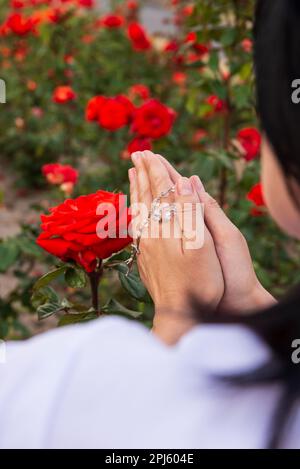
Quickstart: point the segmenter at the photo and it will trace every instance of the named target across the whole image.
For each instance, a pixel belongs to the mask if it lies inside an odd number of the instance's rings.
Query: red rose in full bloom
[[[104,96],[95,96],[88,101],[85,112],[85,117],[87,121],[97,121],[99,117],[100,110],[103,103],[106,99]]]
[[[246,161],[250,161],[257,157],[259,153],[261,144],[261,136],[259,131],[255,128],[245,128],[240,130],[237,135],[237,139],[240,144],[245,152],[243,156]]]
[[[99,24],[104,26],[108,28],[119,28],[124,25],[125,20],[123,16],[115,14],[109,14],[100,19]]]
[[[100,109],[98,120],[100,126],[108,130],[113,131],[125,126],[130,122],[134,109],[132,103],[124,96],[120,95],[118,96],[105,99]]]
[[[137,51],[142,51],[147,50],[151,48],[151,43],[145,31],[142,26],[138,23],[136,22],[132,22],[128,27],[128,36],[132,43],[133,48]]]
[[[127,231],[130,218],[123,194],[117,194],[100,190],[93,194],[65,200],[62,204],[50,209],[50,214],[41,216],[41,233],[37,239],[37,244],[51,254],[59,258],[65,262],[73,260],[80,265],[88,272],[95,271],[97,260],[107,258],[126,247],[131,241]]]
[[[6,26],[8,30],[15,34],[19,36],[25,36],[31,33],[35,33],[35,22],[32,18],[28,17],[26,17],[20,13],[12,13],[8,18],[6,22]]]
[[[46,178],[48,182],[52,184],[56,184],[61,185],[59,184],[70,182],[74,184],[77,182],[78,176],[78,171],[69,165],[63,165],[59,163],[49,163],[51,164],[46,164],[42,166],[42,173]]]
[[[132,127],[133,132],[143,136],[155,139],[161,138],[169,133],[175,120],[176,114],[174,110],[166,106],[156,99],[151,99],[135,110]]]
[[[54,91],[52,98],[55,103],[62,104],[66,103],[75,99],[76,95],[72,88],[69,86],[57,86]]]
[[[119,95],[115,97],[94,96],[88,103],[86,109],[86,120],[91,121],[98,121],[99,125],[107,130],[114,131],[128,124],[132,117],[135,108],[128,98],[122,95]]]
[[[254,216],[259,216],[264,214],[264,211],[259,208],[264,207],[266,207],[262,189],[262,185],[263,184],[259,183],[255,185],[254,185],[247,195],[247,199],[253,203],[256,206],[251,209],[251,214]]]

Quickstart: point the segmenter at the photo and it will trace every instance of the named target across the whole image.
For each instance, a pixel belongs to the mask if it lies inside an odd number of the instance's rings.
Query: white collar
[[[217,375],[229,375],[253,370],[263,365],[271,359],[272,353],[269,347],[253,332],[245,326],[238,325],[202,324],[194,328],[181,339],[176,347],[178,353],[183,361],[188,361],[189,365],[197,368],[201,368],[204,372]]]

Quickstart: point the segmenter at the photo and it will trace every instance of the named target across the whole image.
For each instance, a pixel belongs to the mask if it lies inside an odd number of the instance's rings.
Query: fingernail
[[[179,179],[177,183],[177,187],[179,195],[191,195],[193,192],[192,184],[188,178],[183,177]]]
[[[131,168],[128,171],[128,175],[130,183],[131,182],[133,182],[135,178],[135,168]]]
[[[199,191],[204,191],[204,187],[199,177],[197,176],[192,176],[191,179],[193,185],[194,183],[194,187]]]
[[[141,153],[139,152],[135,152],[131,154],[131,158],[133,162],[137,160],[141,155]]]

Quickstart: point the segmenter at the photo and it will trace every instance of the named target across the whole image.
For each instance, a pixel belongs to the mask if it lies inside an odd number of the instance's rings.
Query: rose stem
[[[92,296],[92,303],[94,310],[95,310],[98,317],[101,315],[101,311],[99,308],[99,296],[98,291],[99,283],[103,273],[103,270],[100,264],[100,267],[96,270],[88,274],[90,281],[91,290]]]

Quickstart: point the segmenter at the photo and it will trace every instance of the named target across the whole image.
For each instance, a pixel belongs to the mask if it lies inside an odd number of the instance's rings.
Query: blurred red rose
[[[95,96],[88,101],[85,112],[85,117],[87,121],[97,121],[99,117],[100,110],[102,105],[106,99],[104,96]]]
[[[138,7],[138,2],[137,2],[134,0],[128,0],[126,4],[127,8],[130,10],[136,10]]]
[[[259,208],[262,207],[266,207],[266,206],[263,194],[262,185],[263,184],[259,183],[255,185],[254,185],[247,195],[247,199],[253,203],[256,206],[251,209],[251,214],[254,216],[260,216],[264,214],[265,212]]]
[[[132,22],[128,27],[128,36],[131,41],[133,48],[137,51],[142,51],[147,50],[151,48],[151,43],[144,29],[139,23],[135,22]]]
[[[172,78],[173,83],[177,84],[179,86],[183,86],[186,84],[187,78],[187,73],[178,71],[173,73]]]
[[[59,163],[49,163],[51,164],[46,164],[42,166],[42,173],[50,184],[59,185],[70,182],[76,184],[78,177],[78,171],[70,165],[63,165]]]
[[[145,101],[146,100],[150,98],[150,92],[149,88],[145,85],[141,84],[136,84],[131,86],[128,93],[129,97],[129,99],[133,100],[136,98],[138,98]]]
[[[55,103],[62,104],[66,103],[75,99],[76,95],[72,88],[69,86],[59,86],[57,87],[56,87],[53,93],[52,99]]]
[[[35,21],[33,21],[31,17],[26,17],[20,13],[12,13],[8,18],[6,22],[6,25],[9,31],[19,36],[25,36],[31,33],[35,33],[35,25],[36,25]]]
[[[174,39],[170,41],[165,45],[164,50],[166,52],[177,52],[179,50],[179,46],[178,42]]]
[[[244,151],[244,157],[246,161],[250,161],[257,157],[259,153],[261,144],[261,136],[259,131],[255,128],[245,128],[240,130],[237,135],[237,139]]]
[[[191,4],[187,5],[181,9],[181,13],[185,16],[191,16],[193,14],[195,7],[195,5],[194,4]]]
[[[241,45],[244,51],[248,53],[252,52],[253,46],[253,41],[251,39],[247,38],[246,37],[243,41],[242,39]]]
[[[75,199],[68,199],[63,203],[50,209],[50,214],[41,216],[41,233],[37,239],[37,244],[51,254],[66,262],[72,260],[82,266],[88,273],[95,270],[98,259],[104,259],[126,247],[131,241],[127,229],[130,218],[123,194],[112,193],[100,190],[93,194],[79,197]],[[97,225],[102,222],[107,229],[101,231]],[[101,203],[104,210],[98,211]],[[111,212],[114,207],[114,213]]]
[[[115,14],[108,14],[99,20],[98,24],[108,28],[118,28],[124,25],[125,20],[123,16]]]
[[[14,9],[21,9],[25,7],[26,5],[26,1],[22,0],[11,0],[11,8]]]
[[[201,128],[195,131],[193,135],[192,142],[195,145],[201,145],[205,140],[208,136],[208,134],[206,130]]]
[[[227,105],[225,101],[221,99],[216,95],[211,95],[206,99],[206,103],[210,105],[212,109],[212,111],[207,113],[207,115],[210,115],[214,113],[220,113],[226,111],[227,111]]]
[[[78,6],[86,8],[92,8],[94,5],[94,0],[77,0],[77,2]]]
[[[127,149],[123,151],[123,152],[121,156],[122,159],[130,159],[132,153],[139,151],[152,150],[152,140],[146,137],[138,136],[134,138],[128,143]]]
[[[134,110],[134,107],[127,97],[120,95],[115,97],[105,98],[101,103],[98,113],[98,122],[100,126],[108,130],[114,131],[130,123]]]
[[[133,132],[146,137],[157,139],[166,135],[170,132],[176,116],[174,109],[169,108],[156,99],[150,99],[136,110],[134,114],[132,128]]]

